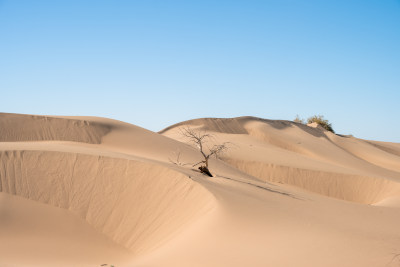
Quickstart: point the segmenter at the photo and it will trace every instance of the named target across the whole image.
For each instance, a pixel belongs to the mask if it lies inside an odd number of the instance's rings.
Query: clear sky
[[[400,142],[400,0],[302,0],[184,1],[153,0],[121,1],[38,1],[0,0],[0,86],[1,112],[59,115],[101,116],[125,121],[155,131],[184,120],[202,117],[232,117],[250,115],[264,118],[293,120],[297,114],[304,118],[320,113],[331,122],[336,132],[367,139]]]

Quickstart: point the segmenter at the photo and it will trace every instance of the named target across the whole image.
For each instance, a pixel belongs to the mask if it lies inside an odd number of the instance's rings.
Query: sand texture
[[[0,113],[0,266],[252,266],[361,266],[400,266],[400,236],[400,144],[367,140],[333,134],[313,125],[309,126],[288,121],[266,120],[253,117],[243,117],[228,119],[198,119],[175,124],[157,133],[130,124],[105,118],[45,116]],[[202,159],[198,150],[182,135],[182,131],[189,128],[198,133],[212,134],[205,147],[226,142],[229,148],[219,159],[210,159],[210,169],[214,177],[204,176],[193,165]]]

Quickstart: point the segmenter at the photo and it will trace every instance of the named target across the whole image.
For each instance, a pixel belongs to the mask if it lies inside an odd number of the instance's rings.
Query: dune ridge
[[[98,144],[101,142],[101,138],[110,131],[110,127],[104,124],[87,120],[60,118],[49,116],[30,115],[2,113],[0,117],[0,142],[27,141],[48,141],[52,140],[81,142],[93,144]]]
[[[400,183],[391,180],[366,176],[354,175],[339,173],[333,173],[325,171],[320,171],[305,169],[294,167],[271,164],[260,162],[253,162],[230,159],[225,159],[226,162],[249,174],[259,178],[266,182],[268,181],[293,185],[306,190],[323,195],[349,201],[365,204],[373,204],[382,200],[396,195],[400,195]]]
[[[245,117],[226,119],[209,118],[183,122],[156,133],[134,125],[106,118],[86,117],[38,116],[15,114],[0,114],[1,133],[5,133],[0,139],[0,239],[8,242],[0,244],[0,266],[99,266],[104,264],[118,266],[302,266],[343,266],[354,267],[397,266],[392,256],[400,246],[400,234],[398,230],[400,202],[398,144],[363,140],[348,136],[342,136],[294,122]],[[215,177],[204,176],[192,165],[202,159],[198,149],[190,145],[180,132],[180,127],[190,127],[195,130],[212,134],[209,145],[227,141],[231,148],[222,158],[210,160],[210,169]],[[175,156],[180,153],[179,163]]]
[[[163,158],[172,151],[172,147],[180,143],[136,126],[109,119],[86,117],[62,117],[13,114],[0,114],[0,192],[21,197],[66,210],[84,220],[96,230],[117,244],[129,249],[135,256],[155,248],[170,238],[175,233],[201,216],[213,209],[215,200],[213,195],[187,175],[158,161],[159,157]],[[156,153],[164,149],[164,153]]]
[[[217,142],[223,140],[234,144],[232,149],[221,158],[226,162],[242,171],[263,181],[284,183],[327,196],[349,201],[366,204],[372,204],[393,196],[400,194],[400,157],[390,152],[397,151],[395,146],[371,144],[364,140],[336,135],[321,128],[317,128],[289,121],[275,121],[246,116],[229,119],[211,118],[191,120],[176,124],[159,132],[177,140],[185,141],[179,133],[179,127],[193,127],[198,131],[205,131],[213,134]],[[300,161],[304,167],[300,167],[295,161]],[[292,159],[290,163],[286,158]]]
[[[69,210],[78,215],[113,240],[137,253],[150,247],[165,238],[187,220],[208,207],[213,198],[204,189],[182,174],[167,168],[150,163],[88,155],[59,152],[27,151],[1,151],[1,182],[0,191],[21,196],[26,198]]]

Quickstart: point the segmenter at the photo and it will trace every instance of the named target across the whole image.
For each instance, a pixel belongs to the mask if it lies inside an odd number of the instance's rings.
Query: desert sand
[[[190,120],[173,125],[157,133],[123,122],[105,118],[45,116],[0,113],[0,266],[230,266],[347,266],[351,267],[400,266],[400,144],[360,139],[331,133],[315,125],[309,126],[289,121],[269,120],[252,117],[221,119],[210,118]],[[207,146],[228,142],[229,149],[217,159],[210,159],[210,169],[214,177],[206,176],[191,166],[202,159],[198,149],[189,144],[181,130],[188,127],[196,131],[213,135]]]

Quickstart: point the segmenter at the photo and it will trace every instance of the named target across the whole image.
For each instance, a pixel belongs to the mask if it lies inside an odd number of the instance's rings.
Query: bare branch
[[[191,165],[191,163],[183,163],[180,161],[181,151],[179,150],[174,152],[174,158],[176,159],[171,159],[169,156],[169,162],[170,162],[178,166],[184,166]]]
[[[231,144],[228,142],[226,142],[220,145],[214,145],[213,148],[210,149],[210,153],[209,156],[213,156],[213,155],[217,158],[224,153],[229,149],[228,145]]]
[[[199,168],[201,172],[206,174],[210,176],[211,174],[208,169],[208,163],[210,156],[214,156],[217,158],[228,150],[229,141],[222,144],[215,145],[210,148],[207,146],[207,142],[214,138],[214,136],[208,133],[197,131],[189,127],[185,127],[180,129],[181,135],[187,139],[189,143],[194,144],[204,158],[205,159],[193,165],[193,167],[203,163],[206,165],[201,165]]]
[[[191,166],[194,167],[202,163],[205,163],[205,161],[201,161],[193,165]]]

